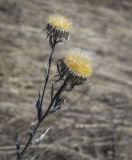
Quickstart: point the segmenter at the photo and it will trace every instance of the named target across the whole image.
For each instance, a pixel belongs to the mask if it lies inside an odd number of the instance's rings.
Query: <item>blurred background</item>
[[[24,144],[28,134],[28,129],[35,116],[36,112],[35,104],[38,94],[38,89],[41,89],[44,77],[44,64],[47,62],[50,51],[48,43],[43,32],[43,28],[47,23],[47,19],[50,14],[54,13],[58,10],[65,14],[72,19],[74,26],[71,36],[71,40],[63,44],[59,44],[56,49],[56,56],[61,57],[64,50],[70,47],[78,47],[95,52],[96,58],[95,62],[96,68],[91,83],[82,87],[77,87],[73,92],[68,95],[67,100],[62,110],[48,117],[40,129],[43,133],[49,126],[53,126],[41,144],[29,149],[26,156],[28,160],[36,153],[40,154],[39,160],[43,159],[52,160],[132,160],[132,1],[130,0],[40,0],[0,0],[0,160],[11,160],[15,159],[15,137],[19,133],[21,143]],[[47,90],[44,107],[46,107],[49,95]],[[55,72],[56,67],[52,66],[52,71]]]

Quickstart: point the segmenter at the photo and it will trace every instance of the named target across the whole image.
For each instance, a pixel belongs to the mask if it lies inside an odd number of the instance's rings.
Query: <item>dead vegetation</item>
[[[31,121],[34,117],[35,108],[34,107],[38,88],[42,86],[44,64],[47,60],[48,52],[48,46],[46,42],[45,37],[42,31],[44,24],[45,26],[47,16],[54,11],[60,9],[73,19],[75,25],[75,29],[69,42],[65,44],[66,48],[77,45],[82,48],[93,50],[96,54],[97,68],[91,84],[82,88],[78,88],[69,96],[65,105],[61,112],[58,113],[54,116],[50,116],[42,126],[41,131],[45,130],[54,120],[54,127],[49,133],[43,143],[31,149],[30,154],[37,150],[40,154],[39,160],[45,157],[50,160],[55,159],[65,160],[66,159],[72,160],[76,159],[81,160],[97,159],[102,160],[132,160],[132,155],[131,151],[132,143],[132,128],[131,124],[132,120],[132,68],[131,64],[132,60],[131,46],[132,38],[132,22],[131,18],[132,8],[132,3],[130,0],[104,1],[87,1],[71,0],[65,1],[51,0],[47,1],[37,0],[0,0],[0,77],[0,159],[4,160],[11,159],[15,159],[15,152],[14,147],[16,134],[22,132],[22,142],[25,142],[26,131]],[[63,55],[63,47],[60,45],[57,49],[57,56]],[[45,96],[48,98],[48,94]]]

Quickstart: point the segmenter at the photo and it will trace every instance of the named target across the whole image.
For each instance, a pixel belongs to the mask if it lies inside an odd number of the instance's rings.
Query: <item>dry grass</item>
[[[50,131],[45,140],[44,144],[41,144],[41,149],[37,149],[41,155],[40,160],[45,154],[49,160],[56,159],[78,159],[90,160],[89,156],[94,159],[117,160],[128,160],[132,159],[131,149],[132,145],[132,129],[131,124],[132,118],[132,64],[131,66],[132,58],[131,48],[132,36],[132,22],[131,18],[132,8],[132,3],[130,0],[106,1],[77,1],[71,0],[65,1],[51,0],[47,1],[37,0],[19,0],[0,0],[0,76],[0,153],[1,160],[14,159],[14,150],[12,147],[15,142],[14,139],[17,133],[22,133],[22,142],[25,142],[25,137],[27,129],[31,121],[34,117],[34,107],[37,95],[37,90],[41,85],[43,78],[43,68],[48,56],[48,44],[41,29],[46,24],[46,18],[55,10],[60,9],[68,15],[72,17],[75,25],[75,29],[69,42],[65,44],[65,48],[72,46],[77,46],[95,51],[97,59],[97,69],[90,86],[85,86],[81,88],[77,88],[73,93],[69,95],[67,102],[61,112],[56,114],[56,116],[50,116],[46,121],[42,128],[44,131],[54,120],[55,127]],[[64,48],[60,45],[57,49],[57,56],[60,57]],[[48,92],[46,96],[48,102]],[[53,66],[52,71],[55,70]],[[4,145],[6,149],[4,151]],[[34,152],[31,150],[31,154]],[[12,148],[10,152],[10,147]]]

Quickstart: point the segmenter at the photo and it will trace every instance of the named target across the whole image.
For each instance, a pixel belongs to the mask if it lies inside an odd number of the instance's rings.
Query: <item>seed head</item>
[[[49,16],[47,25],[46,26],[45,30],[47,33],[47,37],[51,37],[55,39],[53,40],[62,41],[67,40],[69,37],[69,32],[70,32],[72,28],[72,24],[71,20],[70,20],[66,17],[62,15],[58,14],[54,14],[50,16]]]

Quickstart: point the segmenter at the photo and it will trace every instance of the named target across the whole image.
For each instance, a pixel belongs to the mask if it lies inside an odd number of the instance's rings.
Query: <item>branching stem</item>
[[[48,115],[50,110],[56,99],[64,90],[66,85],[66,82],[64,82],[56,92],[56,93],[51,100],[51,101],[47,109],[44,113],[42,117],[37,123],[34,129],[33,129],[31,134],[24,147],[20,153],[20,154],[17,158],[17,160],[21,160],[22,159],[24,154],[25,154],[27,149],[30,145],[32,141],[32,140],[35,135],[37,131],[37,130],[42,122],[47,116]],[[51,48],[51,53],[49,59],[47,71],[44,85],[42,95],[40,101],[40,107],[42,107],[45,94],[45,92],[49,78],[50,72],[52,61],[52,57],[54,53],[55,47],[57,43],[55,40],[53,44],[53,41],[51,46],[50,44]]]

